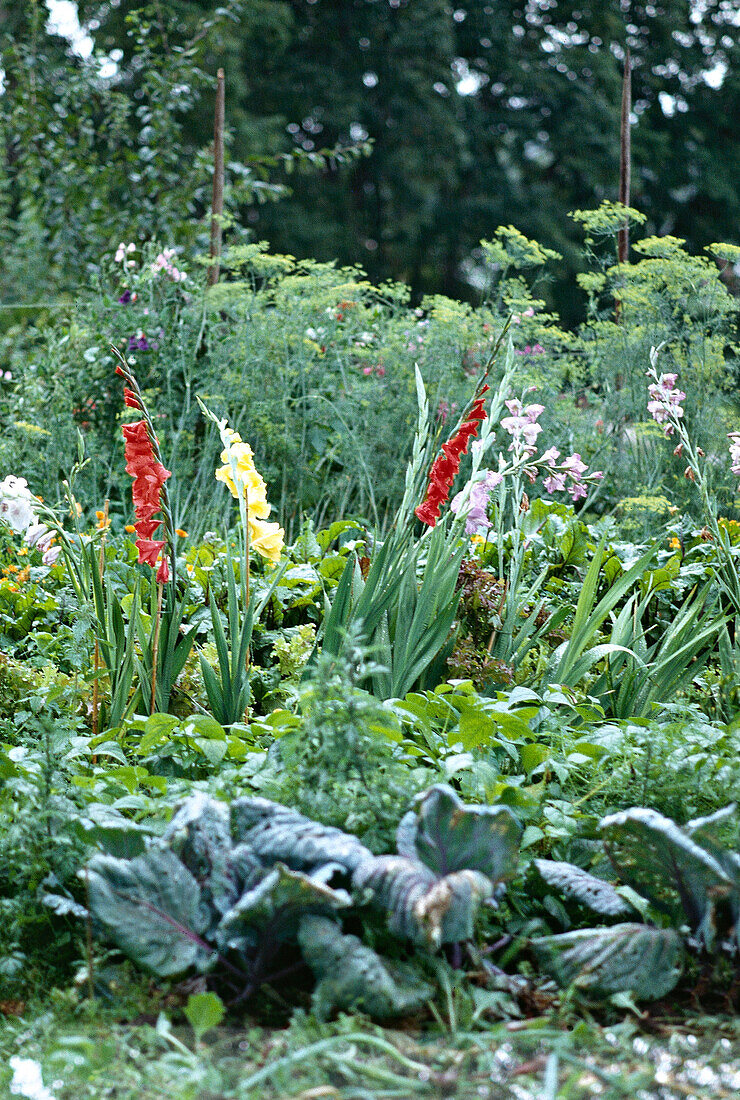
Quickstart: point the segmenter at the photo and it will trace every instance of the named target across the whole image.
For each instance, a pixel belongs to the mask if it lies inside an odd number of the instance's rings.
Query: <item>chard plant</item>
[[[571,986],[596,997],[629,993],[640,999],[658,999],[673,989],[683,973],[687,950],[712,959],[722,952],[735,961],[740,944],[740,851],[737,846],[738,808],[733,804],[707,817],[690,820],[683,828],[654,809],[634,808],[604,817],[598,827],[607,855],[626,890],[569,863],[535,859],[535,866],[542,879],[567,899],[615,923],[607,927],[581,929],[559,935],[534,938],[532,944],[536,957],[563,987]],[[735,835],[728,845],[727,834]],[[634,920],[640,914],[644,922]]]
[[[158,976],[178,976],[194,970],[215,976],[233,1005],[247,1000],[263,982],[275,979],[286,951],[301,954],[317,979],[313,1005],[321,1017],[335,1010],[361,1009],[379,1018],[405,1014],[422,1008],[434,991],[413,967],[388,960],[341,927],[342,918],[369,909],[384,915],[389,933],[428,952],[473,937],[476,914],[482,904],[495,905],[516,866],[522,829],[508,807],[465,806],[451,788],[439,784],[420,795],[397,827],[397,855],[376,857],[355,836],[311,820],[294,810],[263,798],[238,798],[229,805],[198,792],[180,804],[161,838],[148,837],[137,829],[133,837],[139,852],[127,859],[104,853],[95,854],[80,873],[87,886],[90,912],[97,928],[139,965]]]

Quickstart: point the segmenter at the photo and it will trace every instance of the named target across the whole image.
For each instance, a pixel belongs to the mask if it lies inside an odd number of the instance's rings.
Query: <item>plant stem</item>
[[[152,672],[151,695],[151,702],[150,713],[154,715],[155,711],[156,688],[157,682],[157,668],[162,606],[163,586],[160,582],[157,587],[157,609],[152,650]]]
[[[93,665],[94,674],[92,706],[92,728],[93,736],[97,737],[99,730],[99,690],[98,673],[100,665],[100,659],[99,640],[96,633],[94,646]],[[100,578],[102,583],[104,571],[104,549],[107,527],[109,507],[109,499],[106,498],[104,505],[102,535],[100,544],[98,565]],[[94,763],[97,757],[93,756]]]

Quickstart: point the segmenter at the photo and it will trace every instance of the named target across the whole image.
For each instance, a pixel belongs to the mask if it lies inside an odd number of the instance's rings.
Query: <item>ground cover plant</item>
[[[182,213],[173,191],[158,215],[152,181],[172,185],[175,148],[136,185],[139,208],[128,224],[120,208],[107,234],[99,208],[118,194],[133,151],[109,135],[121,156],[101,165],[85,255],[78,225],[53,221],[43,239],[60,264],[84,265],[86,284],[71,298],[0,322],[0,1089],[26,1098],[135,1097],[613,1097],[734,1096],[740,1089],[737,1014],[740,1003],[740,410],[737,399],[737,246],[716,243],[697,256],[676,237],[641,232],[641,212],[612,201],[571,215],[584,237],[581,323],[567,328],[547,304],[546,270],[560,271],[561,256],[509,226],[498,227],[475,253],[481,295],[475,305],[370,281],[362,270],[276,253],[238,226],[239,205],[261,180],[232,163],[242,187],[226,188],[223,251],[206,255],[202,184]],[[200,86],[196,40],[159,70],[148,19],[132,19],[147,75],[141,86],[152,146],[174,110],[164,91],[179,77]],[[615,252],[626,225],[633,233],[632,256]],[[47,201],[67,187],[56,168]],[[202,30],[214,35],[231,8]]]

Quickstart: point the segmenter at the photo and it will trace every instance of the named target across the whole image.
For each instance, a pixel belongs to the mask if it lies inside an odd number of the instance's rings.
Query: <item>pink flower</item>
[[[545,406],[538,404],[530,404],[524,410],[524,414],[530,422],[535,422],[545,410]]]
[[[561,465],[561,469],[567,472],[575,482],[580,481],[581,475],[587,470],[587,465],[583,462],[579,453],[575,453],[563,460]]]
[[[566,475],[562,473],[553,473],[544,480],[544,485],[547,493],[551,495],[555,493],[564,491],[566,487]]]
[[[513,436],[519,434],[523,425],[526,421],[520,416],[504,417],[500,423],[502,428],[509,434]]]
[[[669,436],[674,433],[677,419],[683,417],[684,411],[680,403],[686,399],[686,393],[674,388],[677,378],[676,373],[667,373],[656,376],[653,372],[648,372],[648,377],[652,377],[657,380],[649,385],[649,395],[651,399],[648,403],[647,410],[659,425],[664,425],[665,434]]]
[[[575,504],[575,502],[579,499],[587,497],[587,486],[582,482],[577,482],[567,487],[567,491],[571,496]]]
[[[541,432],[543,430],[541,425],[533,422],[525,422],[522,427],[522,434],[528,447],[531,448],[535,446],[537,437]]]
[[[490,490],[502,483],[504,479],[504,475],[497,471],[489,471],[485,479],[484,483]]]
[[[372,366],[365,366],[362,371],[363,375],[368,376],[372,374],[373,370]]]
[[[548,465],[554,465],[554,464],[560,456],[559,450],[553,446],[544,452],[541,457],[543,462]]]
[[[42,561],[44,565],[51,566],[55,563],[61,552],[61,548],[58,544],[53,546],[49,546],[42,554]]]

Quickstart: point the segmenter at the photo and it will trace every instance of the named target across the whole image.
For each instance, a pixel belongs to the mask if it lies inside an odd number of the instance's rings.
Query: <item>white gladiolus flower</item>
[[[26,480],[9,474],[0,484],[0,518],[8,524],[14,532],[21,534],[34,522],[36,501],[28,488]]]

